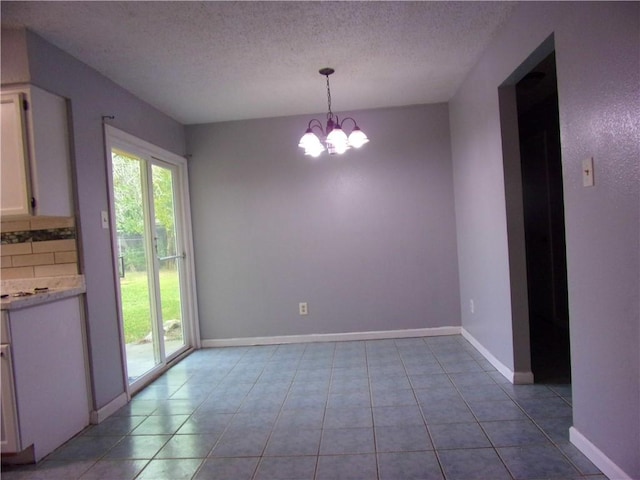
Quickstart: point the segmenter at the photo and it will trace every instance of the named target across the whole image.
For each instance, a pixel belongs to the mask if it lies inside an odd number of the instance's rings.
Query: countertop
[[[0,284],[0,293],[9,295],[9,297],[1,299],[1,310],[15,310],[43,304],[83,294],[86,291],[84,275],[70,275],[72,276],[50,277],[46,277],[29,279],[9,280],[3,280]],[[17,292],[30,292],[34,294],[23,296],[11,296]],[[47,288],[48,290],[38,293],[33,293],[35,288]]]

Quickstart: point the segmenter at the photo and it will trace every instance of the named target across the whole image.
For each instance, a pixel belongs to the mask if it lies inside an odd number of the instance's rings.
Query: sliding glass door
[[[185,238],[184,197],[181,178],[186,172],[186,165],[177,164],[149,154],[145,149],[108,137],[111,166],[111,181],[114,235],[114,248],[117,258],[119,298],[127,376],[130,385],[140,384],[173,358],[191,347],[193,321],[188,277],[187,242]]]
[[[156,261],[155,276],[158,283],[156,289],[160,309],[159,316],[162,320],[163,333],[160,337],[164,350],[165,356],[170,356],[184,346],[184,333],[182,309],[182,263],[186,256],[176,229],[175,187],[176,181],[175,167],[165,166],[156,163],[151,165],[153,193],[153,210],[154,214],[153,231],[154,252]]]

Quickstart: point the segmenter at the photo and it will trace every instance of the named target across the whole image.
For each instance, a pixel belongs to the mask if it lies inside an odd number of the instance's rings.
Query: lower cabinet
[[[7,344],[1,344],[0,349],[1,379],[1,413],[0,417],[1,435],[0,445],[3,452],[15,452],[19,450],[20,443],[16,409],[10,346]]]
[[[28,461],[38,461],[84,428],[89,424],[89,399],[85,363],[85,356],[80,297],[71,297],[44,304],[16,310],[3,311],[3,321],[7,328],[6,335],[3,324],[2,393],[2,446],[3,462],[12,460],[7,454],[19,454]],[[15,425],[11,425],[11,411],[15,412]],[[13,409],[10,408],[10,400],[14,401]]]

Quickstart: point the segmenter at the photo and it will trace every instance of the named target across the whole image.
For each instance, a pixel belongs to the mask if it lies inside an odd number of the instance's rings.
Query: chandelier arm
[[[358,128],[357,122],[351,117],[345,117],[347,118],[343,118],[342,122],[342,126],[343,125],[345,121],[350,120],[353,122],[354,126],[354,128]]]
[[[313,119],[309,121],[308,128],[309,130],[313,131],[314,128],[319,129],[322,135],[322,137],[325,137],[325,134],[324,129],[321,122],[317,119]]]

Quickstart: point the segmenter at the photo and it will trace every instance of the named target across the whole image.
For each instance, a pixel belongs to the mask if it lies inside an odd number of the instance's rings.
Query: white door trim
[[[185,275],[184,310],[187,326],[184,333],[191,348],[200,348],[200,337],[195,280],[195,266],[194,261],[187,160],[183,157],[170,152],[105,123],[104,129],[108,187],[110,233],[111,237],[114,283],[118,307],[118,317],[122,315],[122,301],[118,284],[117,271],[118,273],[117,234],[115,227],[115,207],[113,195],[113,181],[111,155],[112,148],[118,148],[135,152],[159,161],[176,166],[178,179],[177,184],[179,191],[177,197],[181,199],[176,206],[179,211],[180,220],[176,226],[183,238],[183,248],[186,255],[184,263]],[[122,327],[122,318],[118,318],[121,341],[121,352],[123,368],[123,376],[129,398],[132,392],[128,380],[124,334]],[[165,360],[167,362],[184,352],[180,351]]]

